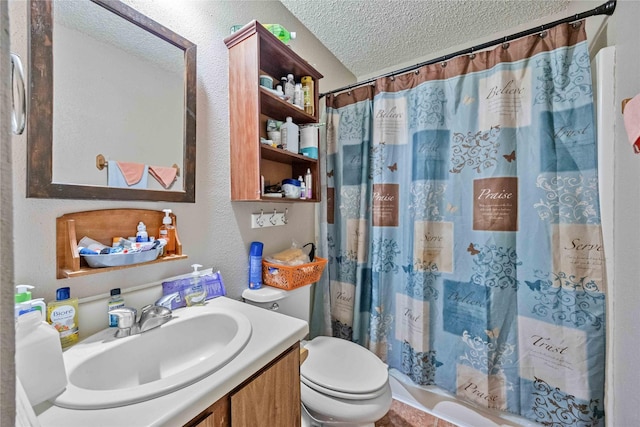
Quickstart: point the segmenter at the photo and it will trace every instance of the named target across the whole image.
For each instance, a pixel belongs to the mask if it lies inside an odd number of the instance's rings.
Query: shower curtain
[[[326,205],[327,287],[317,287],[323,296],[332,335],[362,344],[418,385],[437,385],[467,401],[486,408],[511,412],[549,426],[604,426],[605,283],[604,258],[600,225],[594,118],[590,66],[584,25],[562,24],[537,35],[397,76],[380,78],[372,84],[327,98]]]

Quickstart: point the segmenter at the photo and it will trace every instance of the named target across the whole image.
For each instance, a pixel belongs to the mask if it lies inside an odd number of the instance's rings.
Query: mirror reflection
[[[46,1],[32,0],[31,5],[31,27],[32,105],[35,98],[50,104],[49,108],[36,107],[31,110],[28,133],[29,152],[28,197],[93,198],[139,200],[195,201],[195,45],[120,2],[96,0]],[[48,37],[52,40],[53,47],[48,51],[38,40]],[[134,184],[130,176],[141,173],[144,179]],[[98,167],[98,158],[104,158],[105,168]]]

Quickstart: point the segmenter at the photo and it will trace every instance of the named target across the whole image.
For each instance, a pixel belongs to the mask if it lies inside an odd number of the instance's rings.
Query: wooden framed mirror
[[[61,2],[49,0],[30,0],[29,12],[30,32],[29,72],[30,88],[27,128],[27,197],[41,198],[130,200],[182,202],[195,202],[196,140],[196,45],[119,1],[109,0],[74,0]],[[168,189],[160,185],[137,188],[110,185],[107,181],[107,171],[97,169],[96,159],[99,154],[109,160],[166,167],[177,166],[179,176]]]

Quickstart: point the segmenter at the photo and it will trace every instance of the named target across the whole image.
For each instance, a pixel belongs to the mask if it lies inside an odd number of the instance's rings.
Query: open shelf
[[[62,279],[100,273],[169,261],[188,258],[183,253],[177,230],[177,217],[172,213],[170,215],[176,228],[176,249],[174,255],[163,256],[148,262],[113,267],[95,268],[90,268],[78,253],[78,241],[86,236],[101,243],[106,246],[111,246],[113,237],[127,237],[135,235],[137,225],[141,220],[146,225],[149,236],[157,236],[158,229],[162,224],[162,219],[165,215],[163,211],[136,209],[107,209],[66,214],[56,219],[56,246],[57,278]]]

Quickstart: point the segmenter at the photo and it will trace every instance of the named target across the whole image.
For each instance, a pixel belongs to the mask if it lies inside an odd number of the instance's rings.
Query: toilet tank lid
[[[258,289],[250,289],[248,288],[243,291],[242,296],[245,300],[260,303],[274,302],[284,298],[287,296],[287,291],[280,289],[268,286],[264,286]]]

